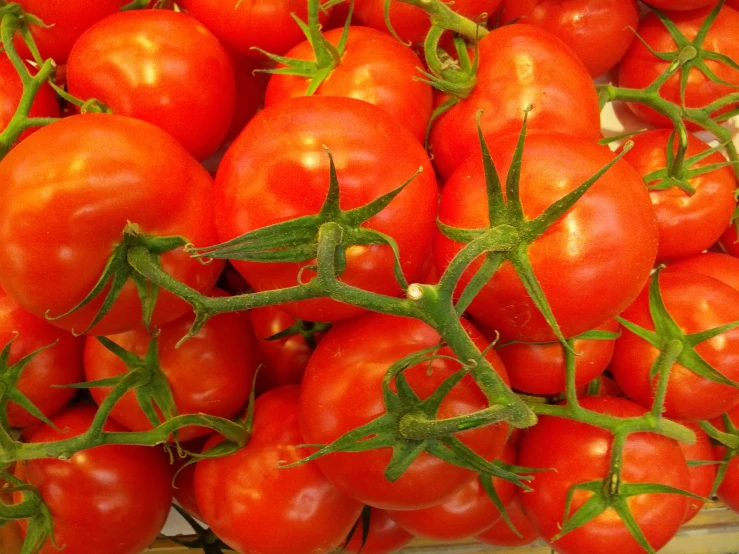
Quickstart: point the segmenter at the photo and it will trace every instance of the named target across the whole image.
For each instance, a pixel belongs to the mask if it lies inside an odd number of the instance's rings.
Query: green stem
[[[470,40],[475,41],[487,35],[489,31],[484,27],[471,20],[460,15],[453,11],[447,4],[440,0],[397,0],[397,1],[415,6],[427,12],[430,16],[432,24],[452,31],[465,37]]]
[[[671,369],[673,365],[683,350],[683,342],[673,339],[668,342],[666,346],[662,349],[654,365],[655,374],[659,374],[659,379],[655,394],[651,413],[656,418],[661,418],[663,413]]]
[[[470,414],[443,419],[429,419],[423,414],[410,413],[402,417],[399,423],[399,433],[408,440],[423,440],[447,437],[455,433],[508,420],[514,415],[508,406],[496,405],[483,410]]]

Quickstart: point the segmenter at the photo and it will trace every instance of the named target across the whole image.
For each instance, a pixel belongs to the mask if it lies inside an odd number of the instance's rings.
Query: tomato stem
[[[415,6],[427,12],[430,16],[432,24],[454,32],[472,41],[475,41],[487,35],[489,31],[483,26],[469,19],[458,14],[451,9],[448,4],[440,0],[397,0],[397,1]]]

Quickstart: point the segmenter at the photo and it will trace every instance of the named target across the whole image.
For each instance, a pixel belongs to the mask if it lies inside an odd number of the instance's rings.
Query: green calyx
[[[0,527],[12,521],[27,520],[25,539],[20,554],[37,554],[48,541],[56,548],[61,550],[64,545],[57,545],[54,538],[54,528],[52,515],[36,488],[27,484],[8,473],[2,471],[0,478],[12,485],[3,489],[3,493],[9,494],[16,493],[22,493],[22,500],[14,504],[7,504],[0,499]]]

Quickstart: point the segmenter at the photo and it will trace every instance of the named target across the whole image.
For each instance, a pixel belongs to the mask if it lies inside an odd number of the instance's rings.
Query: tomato
[[[636,0],[569,0],[565,1],[537,0],[506,0],[504,7],[502,22],[506,23],[517,19],[522,23],[535,25],[544,29],[555,35],[571,48],[592,76],[596,77],[605,73],[617,64],[636,36],[630,28],[636,28],[639,21],[639,10]]]
[[[362,505],[346,496],[329,483],[313,462],[288,469],[280,469],[277,462],[292,463],[306,457],[309,450],[296,446],[305,443],[298,427],[298,387],[288,386],[267,392],[256,400],[253,431],[249,443],[236,453],[222,458],[198,461],[195,475],[195,486],[197,502],[205,521],[224,542],[239,552],[253,554],[294,554],[328,552],[342,544],[361,512]],[[214,436],[206,445],[206,451],[221,440]]]
[[[180,346],[175,346],[187,333],[196,318],[192,313],[160,327],[158,338],[158,347],[161,370],[169,383],[178,414],[206,414],[231,419],[248,403],[254,374],[259,361],[256,341],[247,316],[243,313],[228,312],[211,317],[198,333]],[[85,372],[87,381],[105,379],[126,373],[128,369],[122,360],[106,348],[95,337],[88,337],[85,349]],[[134,391],[130,391],[112,408],[111,417],[123,426],[134,431],[150,430],[152,426],[139,404]],[[146,328],[140,327],[134,330],[107,337],[129,352],[141,357],[146,354],[151,337]],[[211,433],[210,428],[190,426],[179,430],[178,437],[182,442]],[[112,387],[90,389],[94,399],[99,405],[111,393]],[[209,296],[228,296],[216,289]]]
[[[17,389],[29,399],[45,416],[50,417],[62,409],[74,395],[75,389],[56,388],[55,385],[65,385],[77,383],[84,379],[82,361],[83,339],[74,338],[70,333],[61,330],[22,309],[0,289],[0,348],[4,347],[17,334],[10,351],[9,364],[15,364],[23,357],[45,346],[51,346],[38,353],[25,368],[17,385]],[[7,411],[8,420],[10,427],[23,428],[39,423],[38,419],[14,403],[9,403]]]
[[[716,0],[645,0],[645,3],[652,7],[664,10],[691,10],[708,6],[716,5]],[[726,3],[731,5],[731,0]]]
[[[622,554],[641,554],[643,551],[612,507],[553,543],[549,539],[560,532],[568,493],[572,485],[607,478],[613,437],[608,431],[575,421],[545,415],[528,433],[522,443],[519,455],[519,464],[526,467],[555,469],[533,474],[532,492],[523,494],[523,505],[526,513],[541,536],[561,554],[587,552],[618,552]],[[656,483],[687,490],[690,484],[689,471],[677,441],[651,433],[636,433],[628,436],[624,446],[621,478],[623,483]],[[654,549],[658,550],[672,538],[682,524],[688,501],[684,495],[648,493],[629,497],[626,502],[635,520]],[[620,417],[639,417],[647,410],[626,399],[602,397],[581,398],[581,405],[588,409]],[[572,498],[569,516],[573,515],[593,493],[577,490]]]
[[[300,423],[304,437],[309,444],[329,444],[344,434],[385,414],[381,384],[389,367],[395,362],[412,353],[438,344],[440,335],[429,326],[417,320],[372,313],[360,318],[335,324],[318,345],[308,365],[301,388]],[[423,509],[442,502],[473,479],[476,475],[472,471],[451,465],[425,452],[420,454],[398,480],[391,483],[382,474],[391,459],[391,449],[383,448],[359,453],[333,453],[317,459],[319,467],[337,487],[366,504],[384,509],[402,510]],[[446,358],[416,365],[404,371],[408,383],[421,399],[428,398],[444,380],[459,369],[459,365]],[[470,413],[488,407],[486,399],[468,374],[451,391],[441,403],[438,413],[439,419]],[[491,460],[502,453],[508,425],[501,424],[482,427],[456,434],[458,438],[485,459]],[[482,350],[488,345],[483,336],[469,324],[465,324],[472,339]],[[491,350],[487,355],[488,360],[506,381],[505,369],[496,354]],[[451,350],[447,346],[438,352],[443,355],[452,356]]]
[[[695,190],[692,195],[675,185],[665,190],[651,190],[650,194],[657,219],[659,230],[658,260],[676,259],[700,253],[716,242],[724,230],[736,206],[733,194],[738,184],[730,166],[726,166],[707,173],[683,180]],[[672,131],[665,129],[659,129],[641,133],[630,138],[634,145],[623,158],[643,176],[666,169],[667,163],[666,151]],[[709,150],[709,146],[693,135],[689,135],[686,160]],[[709,165],[726,162],[726,158],[717,152],[692,165],[686,163],[684,171],[698,170]],[[657,186],[661,184],[662,179],[646,184]],[[677,153],[677,137],[673,142],[673,152]]]
[[[423,143],[432,110],[432,90],[429,84],[416,79],[417,69],[423,64],[414,52],[385,33],[365,27],[350,27],[344,53],[339,64],[320,85],[314,94],[326,96],[339,96],[360,99],[380,107],[398,121],[403,123],[419,141]],[[311,80],[299,76],[275,74],[270,79],[265,98],[265,108],[285,99],[304,95]],[[286,56],[293,59],[315,61],[313,49],[309,41],[304,41],[288,52]],[[326,40],[336,46],[341,38],[344,29],[336,29],[323,33]]]
[[[563,348],[559,343],[536,344],[528,343],[512,343],[502,346],[497,351],[510,375],[512,387],[523,392],[536,395],[553,395],[565,391],[565,358]],[[589,340],[577,339],[573,344],[577,356],[575,360],[576,385],[585,385],[600,375],[608,365],[612,356],[615,340]],[[616,332],[619,326],[615,320],[610,320],[599,326],[597,330]]]
[[[20,78],[13,65],[5,55],[0,55],[0,133],[5,130],[14,115],[19,104],[23,90],[23,86]],[[34,100],[28,117],[60,117],[60,111],[56,95],[52,88],[46,83],[39,90]],[[18,141],[22,141],[33,133],[38,128],[30,128],[20,134]]]
[[[713,449],[709,437],[696,423],[682,422],[682,424],[690,428],[696,434],[696,442],[690,445],[678,443],[687,462],[694,461],[714,461]],[[689,468],[690,476],[690,486],[687,490],[692,493],[705,498],[710,497],[717,472],[717,465],[697,465]],[[685,522],[689,521],[698,513],[705,503],[701,501],[689,498],[688,508],[684,518]]]
[[[184,0],[183,4],[187,12],[205,25],[223,42],[235,51],[256,59],[263,59],[264,55],[251,49],[255,47],[276,55],[283,55],[291,48],[305,39],[303,33],[291,16],[292,12],[304,22],[307,18],[307,2],[303,0],[244,0],[237,2],[218,0]],[[330,14],[330,10],[319,10],[319,20],[324,24]]]
[[[172,499],[172,474],[167,455],[159,448],[117,445],[96,447],[74,454],[69,460],[43,459],[17,463],[15,473],[16,477],[37,488],[53,517],[55,541],[66,554],[85,554],[96,552],[111,554],[139,554],[156,539],[168,515]],[[90,405],[78,405],[59,414],[51,420],[62,431],[57,431],[46,425],[36,430],[28,440],[33,443],[51,442],[79,436],[89,428],[96,410]],[[47,540],[41,551],[42,554],[54,554],[60,551]],[[104,428],[112,433],[125,430],[109,419]],[[14,493],[15,502],[21,501],[21,493]]]
[[[365,544],[362,547],[362,532],[365,525],[360,517],[353,535],[343,550],[350,553],[373,554],[387,554],[403,548],[413,539],[413,535],[402,528],[390,518],[386,511],[372,508],[370,512],[370,518],[369,529]]]
[[[322,144],[330,149],[335,161],[343,211],[362,206],[400,186],[422,167],[423,171],[383,210],[362,225],[393,237],[398,244],[402,269],[410,283],[419,274],[428,254],[435,224],[438,189],[427,155],[414,137],[382,110],[365,102],[348,98],[314,96],[290,99],[262,111],[250,122],[227,152],[219,168],[216,180],[216,218],[220,239],[227,241],[250,231],[297,217],[317,214],[326,199],[329,183],[329,160]],[[346,269],[340,278],[343,282],[373,292],[396,295],[402,292],[394,277],[392,249],[384,245],[353,246],[346,251]],[[290,263],[233,261],[233,265],[256,291],[296,286],[300,268],[313,262]],[[362,309],[325,298],[282,305],[284,310],[301,319],[312,321],[331,321],[360,315]],[[306,271],[301,278],[309,281],[311,273]]]
[[[267,82],[267,75],[263,73],[253,73],[260,67],[256,61],[234,53],[230,52],[231,59],[234,71],[236,100],[234,114],[226,138],[227,142],[234,140],[258,111],[262,108]]]
[[[471,154],[478,151],[478,139],[476,121],[480,110],[484,111],[479,124],[490,137],[519,131],[526,106],[534,105],[528,119],[529,129],[544,129],[593,140],[600,137],[600,113],[597,96],[590,76],[575,55],[554,36],[538,27],[520,24],[502,27],[491,32],[478,43],[479,66],[476,85],[471,94],[437,119],[432,126],[429,142],[435,166],[444,180],[448,179],[456,168]]]
[[[84,114],[65,118],[38,131],[15,148],[0,164],[0,221],[4,222],[0,228],[0,285],[22,307],[40,317],[60,315],[75,307],[92,289],[102,274],[114,246],[121,241],[122,232],[128,221],[138,224],[143,232],[160,236],[181,235],[198,246],[216,243],[212,217],[212,182],[206,171],[169,135],[150,124],[121,116],[98,114]],[[180,249],[161,255],[162,268],[175,278],[202,292],[211,288],[223,267],[220,263],[204,266]],[[135,285],[129,280],[110,311],[90,332],[101,335],[118,333],[141,325],[142,313]],[[158,299],[153,321],[158,325],[174,319],[188,310],[188,304],[163,291]],[[82,309],[52,323],[63,328],[81,331],[87,327],[103,302],[102,295]]]
[[[524,514],[522,504],[522,493],[518,493],[514,497],[512,501],[506,505],[506,512],[513,525],[521,536],[516,535],[510,528],[505,520],[501,517],[487,530],[476,537],[478,541],[489,544],[501,546],[523,546],[529,544],[538,538],[538,534],[532,525],[528,517]]]
[[[739,239],[736,228],[733,221],[724,232],[721,237],[720,242],[721,247],[729,254],[734,257],[739,257]]]
[[[651,271],[657,248],[657,228],[648,194],[639,175],[625,162],[619,161],[584,194],[564,217],[559,220],[529,247],[528,251],[532,266],[565,337],[572,337],[591,329],[619,313],[639,294]],[[525,140],[520,182],[520,196],[525,218],[532,219],[538,216],[555,201],[587,180],[614,157],[611,152],[589,140],[550,133],[530,133]],[[505,262],[470,305],[469,313],[487,328],[499,330],[503,341],[548,342],[555,340],[554,334],[528,295],[509,261]],[[464,228],[485,228],[489,223],[483,165],[478,154],[467,159],[445,186],[440,202],[439,219],[447,225]],[[508,135],[488,144],[501,180],[505,181],[518,138],[514,135]],[[434,241],[434,252],[437,266],[441,271],[464,246],[445,237],[437,230]],[[465,271],[459,287],[464,287],[482,262],[482,256]],[[588,291],[588,300],[583,302],[583,291]]]
[[[659,281],[662,298],[669,314],[685,334],[697,333],[739,320],[739,293],[717,279],[696,273],[675,272],[660,274]],[[666,417],[687,420],[698,420],[714,418],[739,403],[739,389],[712,381],[698,375],[676,362],[670,372],[664,413]],[[617,341],[610,369],[614,377],[627,396],[645,406],[651,406],[657,378],[650,379],[649,372],[660,351],[624,328],[623,333]],[[734,329],[697,345],[694,350],[705,361],[728,379],[739,380],[739,329]],[[650,313],[647,286],[634,303],[623,312],[622,317],[648,330],[655,329]]]
[[[739,512],[739,456],[733,456],[728,462],[727,468],[723,479],[717,491],[718,496],[720,500],[733,510]],[[734,426],[739,426],[739,405],[729,410],[726,414]],[[714,458],[721,461],[725,455],[725,448],[722,446],[714,446]],[[714,426],[722,431],[726,430],[723,420],[723,416],[711,421]]]
[[[674,40],[665,27],[653,13],[643,18],[637,30],[641,40],[635,40],[621,61],[619,73],[619,86],[633,88],[645,88],[668,68],[670,62],[661,60],[651,54],[642,41],[658,52],[675,52],[677,47]],[[705,64],[717,77],[731,84],[725,85],[713,82],[696,68],[692,68],[685,93],[685,106],[690,107],[703,107],[733,92],[739,83],[739,69],[735,69],[726,64],[706,59]],[[734,60],[739,59],[739,42],[733,39],[739,34],[739,12],[724,6],[706,35],[702,45],[703,49],[726,56]],[[712,6],[699,10],[670,13],[669,17],[688,40],[693,40]],[[631,110],[642,120],[656,126],[672,126],[671,122],[664,116],[641,104],[629,103]],[[680,106],[680,72],[676,72],[660,89],[660,96]],[[737,103],[728,106],[715,114],[734,109]],[[688,124],[690,130],[698,127]]]
[[[670,263],[667,267],[667,271],[685,271],[698,273],[712,277],[728,285],[739,292],[739,259],[731,256],[715,252],[707,252],[692,257],[680,259]]]
[[[390,20],[395,31],[404,43],[419,44],[423,43],[431,26],[429,15],[418,7],[395,0],[390,5]],[[354,17],[363,25],[388,33],[388,29],[384,14],[384,8],[385,0],[355,0]],[[455,12],[470,19],[477,20],[484,14],[490,18],[497,12],[503,0],[456,0],[452,7]]]
[[[188,457],[184,459],[176,460],[174,465],[175,473],[175,477],[173,483],[173,490],[174,498],[179,506],[194,517],[202,521],[203,517],[198,506],[194,485],[196,464],[184,466],[187,461],[190,461]]]
[[[223,141],[233,118],[235,103],[235,87],[233,66],[227,52],[215,37],[192,16],[167,10],[136,10],[117,14],[98,23],[85,32],[76,43],[70,55],[67,70],[67,80],[70,93],[80,98],[96,98],[111,108],[115,114],[134,117],[157,125],[172,135],[197,159],[202,160],[213,154]]]
[[[474,479],[442,503],[422,510],[398,511],[389,511],[390,517],[403,528],[415,535],[443,541],[460,540],[479,534],[491,526],[502,515],[485,491],[479,479],[486,479],[482,476],[478,479]],[[512,482],[493,477],[492,482],[498,496],[504,506],[514,498],[517,488]],[[507,444],[499,460],[509,464],[515,464],[516,453],[513,446]]]

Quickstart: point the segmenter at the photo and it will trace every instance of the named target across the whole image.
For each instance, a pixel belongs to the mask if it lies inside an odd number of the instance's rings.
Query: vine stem
[[[445,3],[440,0],[397,0],[397,1],[415,6],[427,12],[431,18],[432,24],[452,31],[459,34],[472,41],[475,41],[487,35],[489,31],[484,27],[471,20],[460,15],[455,12]]]

